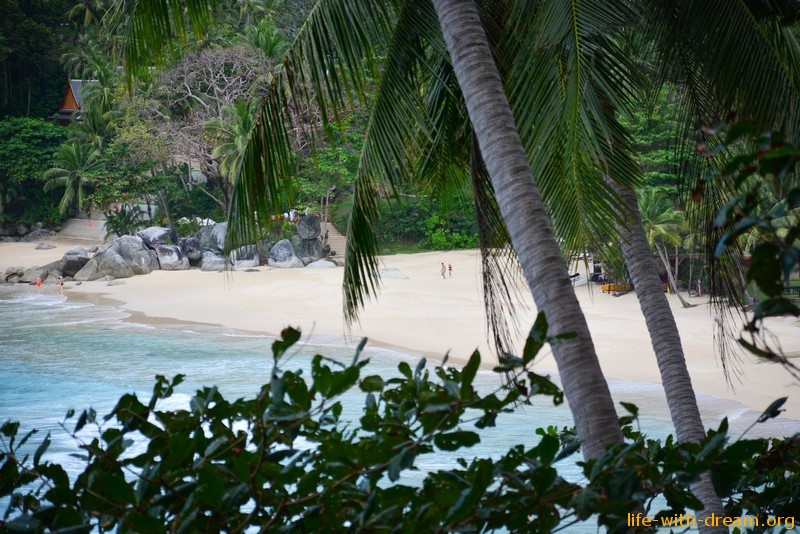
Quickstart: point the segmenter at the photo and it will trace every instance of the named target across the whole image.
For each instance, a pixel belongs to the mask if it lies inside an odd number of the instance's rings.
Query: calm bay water
[[[22,432],[35,428],[41,432],[33,438],[34,447],[49,430],[54,441],[45,458],[62,463],[73,476],[82,465],[69,454],[78,452],[75,442],[59,425],[68,409],[94,408],[100,417],[110,411],[121,394],[132,391],[148,400],[156,373],[170,377],[182,372],[187,377],[168,406],[175,408],[187,407],[192,393],[201,386],[216,385],[227,399],[254,395],[270,377],[272,337],[245,334],[221,328],[180,325],[142,325],[124,321],[129,315],[120,309],[71,300],[54,293],[38,293],[30,287],[0,287],[0,422],[10,419],[22,421]],[[498,426],[481,433],[481,443],[464,452],[433,455],[416,463],[422,471],[454,466],[457,456],[498,456],[515,444],[536,445],[535,427],[573,425],[566,406],[555,407],[543,396],[535,406],[498,418]],[[664,439],[671,429],[660,386],[612,381],[612,388],[620,399],[639,404],[642,414],[640,425],[650,436]],[[331,343],[299,344],[283,367],[287,369],[302,368],[308,377],[311,357],[317,353],[349,363],[356,348],[331,339]],[[371,360],[366,374],[394,375],[399,361],[407,361],[413,369],[420,357],[391,349],[368,347],[362,355]],[[722,415],[733,416],[734,422],[745,410],[730,414],[730,404],[707,397],[702,404],[716,403],[707,426],[716,426]],[[364,394],[355,389],[343,398],[347,413],[357,417],[364,403]],[[475,384],[484,392],[498,387],[501,379],[492,373],[480,371]],[[561,474],[572,481],[582,478],[574,461],[564,461]],[[400,480],[410,484],[424,475],[418,472],[406,475]],[[738,426],[750,424],[742,419]],[[597,527],[586,526],[589,532]]]

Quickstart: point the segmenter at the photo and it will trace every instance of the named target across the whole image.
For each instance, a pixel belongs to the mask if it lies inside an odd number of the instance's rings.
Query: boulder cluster
[[[18,223],[10,225],[0,225],[0,242],[33,242],[48,238],[54,235],[53,231],[44,228],[44,224],[38,221],[35,225],[30,225],[23,223]]]
[[[150,227],[140,231],[134,236],[123,236],[89,250],[79,247],[71,248],[61,259],[44,266],[28,269],[13,266],[5,271],[5,283],[33,283],[38,276],[46,283],[55,284],[60,276],[79,282],[102,279],[109,280],[147,274],[155,270],[186,270],[194,267],[206,271],[221,271],[227,267],[238,268],[251,268],[266,264],[273,268],[323,267],[336,267],[336,262],[325,258],[329,251],[320,238],[320,220],[315,216],[301,217],[296,226],[297,234],[290,239],[283,239],[273,244],[266,241],[239,248],[226,257],[224,251],[227,223],[219,223],[202,228],[192,236],[178,239],[170,229],[161,227]]]

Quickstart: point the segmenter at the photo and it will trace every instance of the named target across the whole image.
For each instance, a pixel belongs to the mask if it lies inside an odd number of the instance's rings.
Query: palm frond
[[[116,0],[106,15],[111,33],[121,36],[121,48],[118,52],[123,59],[129,86],[134,78],[147,78],[151,68],[161,65],[178,50],[174,41],[184,42],[191,32],[198,40],[205,34],[211,22],[213,9],[217,4],[218,0]]]
[[[640,81],[636,67],[612,38],[637,16],[621,2],[582,2],[564,0],[544,3],[533,11],[526,2],[516,2],[512,18],[518,25],[509,33],[508,44],[516,58],[507,81],[508,93],[534,174],[548,208],[557,235],[566,253],[581,251],[588,245],[600,246],[609,230],[626,210],[626,206],[605,180],[607,174],[625,187],[632,188],[638,183],[640,173],[627,132],[617,123],[616,112],[628,108]]]

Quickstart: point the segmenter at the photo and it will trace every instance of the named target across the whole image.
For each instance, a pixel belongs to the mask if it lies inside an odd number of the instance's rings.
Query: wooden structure
[[[64,96],[59,104],[59,108],[53,120],[57,122],[61,125],[66,125],[75,120],[81,120],[82,100],[81,90],[85,84],[96,83],[96,81],[90,80],[85,80],[73,79],[68,81]]]

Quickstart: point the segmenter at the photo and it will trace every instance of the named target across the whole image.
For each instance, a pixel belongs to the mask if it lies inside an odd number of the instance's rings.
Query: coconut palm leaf
[[[99,159],[99,152],[90,146],[82,143],[71,143],[59,146],[56,150],[54,155],[53,166],[45,172],[44,177],[46,181],[44,185],[44,191],[51,191],[55,189],[65,188],[58,207],[61,214],[66,213],[73,204],[79,209],[84,209],[89,191],[94,182],[92,173],[102,168],[102,163]]]
[[[616,120],[615,113],[630,106],[640,81],[637,68],[612,37],[635,20],[637,14],[622,2],[582,2],[564,0],[540,4],[537,10],[525,2],[515,2],[511,19],[516,25],[507,33],[506,54],[515,58],[506,82],[507,90],[534,173],[548,207],[556,234],[567,252],[582,251],[587,244],[598,246],[605,242],[608,231],[627,209],[605,180],[606,174],[630,189],[638,184],[640,171],[634,159],[629,137]]]
[[[110,32],[120,37],[120,49],[116,52],[123,58],[129,85],[134,77],[147,79],[153,67],[163,65],[169,57],[173,57],[178,49],[174,42],[185,42],[190,33],[198,40],[205,34],[212,20],[212,11],[218,0],[116,0],[106,15]]]

